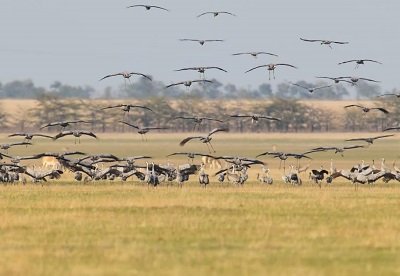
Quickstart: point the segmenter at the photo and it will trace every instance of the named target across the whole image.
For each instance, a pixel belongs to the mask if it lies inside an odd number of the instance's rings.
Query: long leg
[[[212,153],[208,144],[209,143],[205,143],[208,149],[208,152],[211,153]]]
[[[216,152],[211,143],[212,142],[208,142],[214,153]]]
[[[272,70],[273,75],[273,79],[275,79],[275,70]]]

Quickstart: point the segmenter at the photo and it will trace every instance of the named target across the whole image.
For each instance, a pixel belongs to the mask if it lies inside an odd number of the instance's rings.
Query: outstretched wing
[[[135,72],[131,72],[128,74],[134,75],[138,75],[150,80],[151,82],[152,80],[153,79],[149,76],[141,73]]]
[[[210,66],[208,67],[204,67],[204,69],[216,69],[224,72],[228,72],[228,71],[220,67],[214,66]]]
[[[32,145],[32,143],[28,142],[15,142],[17,143],[13,143],[9,144],[10,147],[14,146],[25,145]]]
[[[179,85],[184,84],[184,82],[177,82],[179,83],[174,83],[166,86],[165,88],[168,88]]]
[[[395,136],[395,134],[391,134],[387,135],[384,135],[373,137],[374,140],[377,139],[389,137]]]
[[[315,87],[314,90],[317,90],[327,88],[332,87],[332,85],[325,85],[323,86]]]
[[[390,127],[383,130],[384,131],[396,130],[400,130],[400,126],[396,126],[398,127]]]
[[[300,38],[300,40],[308,42],[321,42],[324,40],[320,40],[316,39],[318,40],[312,39],[308,39]]]
[[[376,80],[365,78],[359,78],[359,80],[369,81],[372,82],[378,83],[381,82]]]
[[[369,59],[363,59],[363,61],[374,62],[372,63],[384,64],[380,62],[375,60]]]
[[[365,108],[363,106],[355,104],[352,104],[344,106],[344,108],[354,107]]]
[[[97,139],[98,138],[93,132],[89,131],[80,131],[80,134],[83,135],[90,136]]]
[[[100,79],[99,81],[103,80],[107,78],[121,75],[121,76],[124,74],[120,73],[117,73],[113,74],[107,75]]]
[[[246,115],[236,114],[234,115],[230,115],[230,117],[235,118],[252,118],[252,115]]]
[[[52,138],[55,140],[56,140],[65,136],[72,135],[73,135],[73,132],[71,131],[63,131],[59,133]]]
[[[355,138],[351,139],[347,139],[344,141],[367,141],[367,139],[365,138]]]
[[[192,137],[188,137],[182,140],[179,144],[181,146],[183,146],[188,142],[193,139],[200,139],[205,137],[201,136],[190,136]]]
[[[357,62],[359,60],[347,60],[349,61],[344,61],[337,64],[339,65],[353,62]]]
[[[40,129],[47,128],[45,127],[57,126],[62,124],[62,122],[51,122],[47,124],[41,126]]]
[[[369,108],[372,110],[378,110],[386,114],[389,114],[389,111],[384,108],[378,107],[374,108]]]
[[[278,65],[283,66],[287,66],[297,69],[297,67],[293,65],[285,63],[278,63],[274,65],[276,66],[280,66]]]
[[[364,148],[364,146],[360,145],[353,145],[351,146],[347,146],[343,147],[344,150],[353,149],[360,148]]]
[[[170,129],[167,127],[144,127],[141,129],[146,130],[157,130]]]
[[[214,121],[223,123],[224,121],[218,119],[206,117],[200,117],[200,119],[205,120]]]
[[[308,90],[309,88],[306,87],[296,83],[291,83],[290,81],[290,85],[291,84],[298,87]]]
[[[222,132],[227,132],[230,130],[227,128],[216,128],[212,130],[211,130],[208,135],[209,136],[213,135],[214,133],[224,131]]]
[[[340,44],[349,44],[349,42],[333,41],[331,41],[331,43]]]
[[[256,69],[264,67],[268,67],[269,66],[267,63],[266,65],[262,65],[254,67],[244,72],[247,73]]]
[[[279,118],[274,117],[270,116],[257,116],[260,118],[270,120],[277,121],[281,121],[281,119]]]
[[[31,134],[32,136],[41,137],[48,138],[52,139],[54,137],[52,136],[42,134],[38,134],[34,133],[36,134]]]
[[[197,18],[198,18],[205,15],[210,14],[215,14],[212,12],[206,12],[202,13],[198,15],[197,14]]]
[[[168,9],[158,6],[153,5],[149,7],[154,8],[155,8],[167,11],[170,11]]]
[[[24,136],[25,136],[28,134],[24,133],[16,133],[8,135],[8,137]]]
[[[221,12],[217,12],[220,14],[226,14],[234,16],[236,16],[236,15],[230,12],[223,11]]]
[[[117,121],[119,122],[134,128],[137,129],[139,129],[139,127],[137,126],[124,121]]]
[[[100,110],[110,109],[115,108],[122,107],[125,105],[121,104],[117,104],[119,105],[114,105],[101,108]]]
[[[148,110],[154,112],[151,108],[145,106],[139,105],[134,105],[128,104],[130,105],[126,105],[130,108],[140,108]]]

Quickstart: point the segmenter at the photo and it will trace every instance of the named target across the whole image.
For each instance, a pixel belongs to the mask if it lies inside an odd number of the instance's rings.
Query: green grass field
[[[400,271],[400,214],[397,210],[400,205],[400,182],[379,183],[373,186],[362,186],[356,192],[350,183],[342,180],[335,181],[331,186],[322,185],[322,190],[308,182],[306,175],[302,175],[304,183],[301,187],[287,186],[280,181],[281,171],[277,160],[265,158],[276,180],[272,186],[260,185],[253,176],[261,170],[258,166],[251,170],[249,182],[239,188],[227,184],[218,184],[214,178],[207,189],[200,188],[194,178],[182,188],[162,185],[153,190],[138,182],[105,182],[82,184],[70,181],[68,177],[41,186],[33,184],[0,186],[0,275],[247,275],[398,275]],[[177,150],[206,151],[204,144],[190,143],[182,149],[177,143],[187,134],[149,134],[147,143],[142,143],[137,134],[101,135],[99,141],[84,139],[76,146],[71,138],[50,144],[45,140],[37,140],[34,146],[11,149],[10,155],[23,155],[44,151],[79,150],[92,153],[109,152],[119,155],[152,155],[157,162],[168,162],[164,156]],[[236,155],[253,157],[260,152],[271,150],[300,152],[319,145],[343,145],[342,139],[375,135],[376,134],[216,134],[214,145],[220,155]],[[331,157],[338,169],[347,168],[364,160],[370,164],[374,158],[379,168],[381,158],[386,158],[388,166],[400,156],[398,136],[377,142],[369,148],[347,152],[343,157],[329,153],[314,154],[310,164],[311,168],[329,167]],[[180,164],[187,162],[186,158],[170,158],[169,163]]]

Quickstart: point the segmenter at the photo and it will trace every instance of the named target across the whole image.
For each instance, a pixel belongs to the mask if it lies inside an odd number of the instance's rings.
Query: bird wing
[[[363,61],[374,62],[374,63],[383,64],[380,62],[375,60],[369,59],[363,59]]]
[[[344,106],[344,108],[354,107],[365,108],[363,106],[355,104],[352,104]]]
[[[318,40],[312,39],[308,39],[300,38],[300,40],[308,42],[321,42],[324,40],[320,40],[316,39]]]
[[[197,19],[198,18],[207,14],[214,14],[214,12],[204,12],[204,13],[197,15]]]
[[[244,115],[236,114],[234,115],[230,115],[230,117],[235,118],[252,118],[252,115]]]
[[[14,146],[25,145],[32,145],[32,143],[28,142],[15,142],[17,143],[13,143],[9,144],[10,147]]]
[[[395,136],[395,134],[391,134],[387,135],[384,135],[373,137],[374,140],[377,139],[389,137]]]
[[[236,16],[236,15],[230,12],[223,11],[221,12],[217,12],[220,14],[226,14],[234,16]]]
[[[188,142],[193,139],[200,139],[205,137],[201,136],[190,136],[192,137],[188,137],[182,140],[179,144],[181,146],[183,146]]]
[[[262,54],[269,55],[273,56],[278,57],[278,55],[272,53],[266,52],[256,52],[257,55]]]
[[[216,69],[224,72],[228,72],[228,71],[220,67],[214,66],[210,66],[208,67],[204,67],[204,69]]]
[[[269,66],[267,63],[266,65],[262,65],[254,67],[244,72],[247,73],[256,69],[264,67],[268,67]]]
[[[100,110],[111,109],[112,108],[116,108],[124,106],[123,104],[117,104],[119,105],[114,105],[101,108]]]
[[[183,152],[176,152],[171,154],[170,154],[166,156],[166,157],[178,155],[188,155],[193,153]]]
[[[79,132],[83,135],[90,136],[97,139],[98,138],[93,132],[89,131],[81,131]]]
[[[198,42],[201,40],[195,39],[178,39],[181,41],[191,41]]]
[[[16,133],[8,135],[8,137],[24,136],[26,136],[26,133]]]
[[[170,11],[167,9],[159,6],[155,6],[153,5],[149,7],[154,8],[155,8],[167,11]]]
[[[142,73],[135,72],[131,72],[128,74],[134,75],[138,75],[150,80],[151,82],[152,80],[153,79],[149,76]]]
[[[260,118],[267,119],[268,120],[281,121],[281,119],[279,118],[268,116],[257,116]]]
[[[174,70],[175,71],[181,71],[194,70],[198,70],[198,68],[196,67],[188,67],[190,68],[185,68]]]
[[[222,131],[227,132],[230,130],[227,128],[216,128],[212,130],[208,133],[208,136],[210,136],[217,132],[221,132]]]
[[[200,117],[200,119],[205,120],[214,121],[221,122],[221,123],[225,121],[223,121],[218,119],[206,117]]]
[[[386,94],[379,95],[376,97],[390,96],[399,96],[399,94],[391,93],[384,93]]]
[[[56,126],[62,124],[62,122],[51,122],[47,124],[41,126],[40,129],[46,128],[47,127]]]
[[[52,138],[55,140],[56,140],[65,136],[72,135],[73,135],[73,132],[71,131],[63,131],[59,133]]]
[[[368,139],[364,138],[355,138],[351,139],[347,139],[344,141],[365,141]]]
[[[218,39],[210,39],[206,40],[203,41],[207,42],[224,42],[224,40]]]
[[[190,82],[194,83],[201,82],[213,83],[213,81],[209,80],[194,80]]]
[[[287,66],[297,69],[297,67],[293,65],[284,63],[277,63],[279,64],[275,64],[275,66],[281,65],[282,66]]]
[[[315,77],[321,79],[326,79],[335,80],[338,78],[330,77]]]
[[[315,87],[314,90],[319,90],[320,89],[332,87],[332,85],[325,85],[323,86]]]
[[[347,60],[349,61],[344,61],[337,64],[339,65],[352,62],[356,62],[359,60]]]
[[[146,130],[155,130],[170,129],[167,127],[144,127],[141,129]]]
[[[133,5],[126,7],[128,8],[141,7],[145,7],[146,9],[146,5],[138,4],[137,5]]]
[[[139,129],[139,127],[137,126],[124,121],[117,121],[119,122],[134,128],[137,129]]]
[[[42,134],[38,134],[34,133],[36,134],[30,134],[33,136],[41,137],[48,138],[52,139],[54,137],[52,136]]]
[[[291,82],[289,83],[295,86],[297,86],[304,89],[308,90],[309,88],[306,87],[298,84],[296,83],[291,83]]]
[[[383,131],[396,130],[400,130],[400,126],[396,127],[390,127],[383,130]]]
[[[349,42],[333,41],[331,41],[331,43],[340,44],[349,44]]]
[[[359,78],[359,80],[369,81],[372,82],[378,83],[381,81],[372,80],[374,79],[363,78]]]
[[[386,114],[389,114],[389,111],[384,108],[378,107],[374,108],[369,108],[372,110],[378,110]]]
[[[364,148],[364,146],[360,145],[353,145],[351,146],[346,146],[342,148],[345,150],[349,149]]]
[[[166,86],[165,88],[167,88],[179,85],[184,84],[184,82],[177,82],[179,83],[174,83]]]
[[[178,116],[171,119],[174,119],[172,120],[177,119],[192,120],[196,119],[194,118],[196,117],[188,117],[182,116]]]
[[[100,79],[99,81],[103,80],[107,78],[116,76],[123,75],[122,73],[117,73],[113,74],[107,75]]]
[[[148,110],[154,112],[151,108],[145,106],[139,105],[134,105],[128,104],[130,105],[126,105],[129,106],[131,108],[140,108]]]

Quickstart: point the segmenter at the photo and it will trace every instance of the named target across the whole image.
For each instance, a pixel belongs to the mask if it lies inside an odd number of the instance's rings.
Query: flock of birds
[[[207,145],[208,153],[182,152],[171,153],[167,157],[181,155],[189,158],[186,164],[175,166],[170,164],[162,165],[147,161],[153,157],[147,156],[139,156],[121,157],[111,154],[87,154],[79,151],[63,152],[48,152],[27,156],[10,156],[7,151],[12,147],[32,145],[31,140],[35,137],[40,137],[55,140],[68,136],[75,136],[75,143],[80,143],[80,136],[87,136],[97,139],[97,135],[91,131],[75,129],[70,127],[81,124],[88,124],[93,122],[82,120],[51,122],[44,125],[39,129],[53,128],[57,127],[61,130],[54,136],[38,133],[13,133],[9,137],[23,137],[24,141],[0,145],[0,159],[6,159],[10,161],[0,164],[0,181],[4,183],[16,183],[28,176],[32,178],[34,182],[43,182],[49,179],[59,179],[66,169],[73,173],[76,180],[81,181],[113,180],[118,179],[125,181],[131,177],[135,177],[151,186],[155,187],[164,182],[169,183],[176,182],[181,186],[194,174],[198,175],[198,180],[201,185],[207,186],[210,182],[210,178],[206,171],[206,158],[224,161],[225,166],[213,174],[219,182],[228,181],[236,185],[243,185],[248,179],[248,169],[256,165],[261,166],[261,173],[257,174],[257,180],[263,183],[270,184],[274,182],[266,163],[258,158],[264,156],[280,159],[283,164],[283,182],[295,185],[302,185],[300,174],[309,169],[300,167],[300,159],[312,159],[309,155],[329,151],[342,154],[346,151],[367,148],[377,140],[391,137],[395,134],[382,135],[374,137],[366,137],[344,140],[348,142],[366,142],[361,145],[331,146],[317,147],[301,153],[275,152],[262,152],[254,158],[235,156],[215,156],[216,151],[211,142],[216,133],[230,131],[225,127],[217,127],[209,132],[202,135],[189,136],[178,143],[182,147],[192,141],[198,141]],[[332,161],[330,171],[323,169],[312,169],[309,174],[309,179],[321,187],[321,181],[325,179],[327,183],[332,183],[335,178],[342,177],[356,184],[373,183],[381,178],[386,182],[393,180],[400,181],[400,170],[394,163],[392,168],[388,168],[382,159],[381,168],[376,168],[374,164],[368,165],[363,162],[347,170],[334,169]],[[141,109],[145,111],[154,112],[146,106],[130,104],[118,104],[104,107],[100,110],[119,109],[123,112],[123,118],[120,123],[135,129],[142,136],[142,140],[147,140],[146,135],[149,131],[166,129],[167,127],[139,126],[125,120],[127,114],[133,109]],[[199,66],[182,68],[175,71],[196,71],[201,74],[199,79],[180,81],[167,85],[166,88],[182,85],[188,88],[195,83],[203,84],[213,82],[205,78],[205,71],[210,70],[228,71],[219,66]],[[39,170],[21,165],[20,161],[29,160],[37,160],[46,157],[53,157],[61,166],[47,170]],[[290,63],[269,63],[256,66],[244,72],[247,73],[262,68],[268,71],[269,79],[275,79],[275,70],[280,67],[298,68]],[[349,76],[341,77],[329,77],[323,76],[318,78],[331,80],[335,84],[343,82],[356,86],[359,81],[380,82],[369,78]],[[248,120],[256,124],[259,120],[280,121],[279,118],[258,114],[234,114],[228,116],[232,119]],[[189,120],[194,122],[194,130],[205,121],[212,121],[216,123],[223,123],[221,119],[194,115],[187,115],[170,118],[174,120]],[[139,76],[152,81],[149,75],[138,72],[125,71],[106,75],[100,81],[112,77],[122,76],[126,83],[133,76]],[[326,45],[332,49],[332,44],[344,45],[350,42],[300,38],[301,41]],[[247,55],[256,58],[261,55],[277,57],[279,55],[265,51],[234,52],[233,56]],[[343,108],[358,108],[365,113],[376,110],[385,114],[390,112],[384,107],[369,107],[353,104]],[[339,65],[351,63],[356,65],[355,69],[368,62],[382,65],[380,61],[369,59],[353,59],[340,62]],[[209,11],[198,14],[197,18],[208,16],[216,17],[222,15],[235,17],[236,14],[226,11]],[[159,6],[143,4],[137,4],[126,7],[130,9],[137,8],[143,8],[148,11],[155,9],[169,13],[169,9]],[[201,45],[212,42],[223,42],[223,39],[204,39],[182,38],[182,42],[195,42]],[[298,83],[290,83],[312,93],[330,87],[334,84],[315,87],[306,87]],[[289,158],[296,158],[297,166],[291,165],[290,171],[286,172],[285,161]],[[203,161],[199,166],[193,162],[196,157],[201,157]],[[400,94],[389,93],[381,96],[394,96],[400,99]],[[384,130],[400,130],[399,125]],[[143,164],[138,164],[138,160],[148,160]]]

